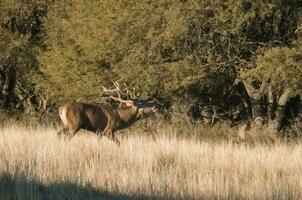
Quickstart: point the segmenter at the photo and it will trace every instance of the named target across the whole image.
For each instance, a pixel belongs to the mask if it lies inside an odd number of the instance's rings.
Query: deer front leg
[[[113,142],[119,146],[120,146],[120,142],[114,134],[114,131],[110,131],[109,133],[109,137]]]
[[[103,131],[101,129],[97,129],[95,132],[96,135],[100,137],[102,137]]]
[[[95,132],[97,136],[98,140],[101,140],[102,136],[103,138],[104,131],[100,130],[102,129],[97,129]]]
[[[120,141],[115,137],[114,132],[116,132],[109,127],[111,126],[107,126],[104,130],[103,133],[107,138],[113,141],[116,145],[120,146]]]

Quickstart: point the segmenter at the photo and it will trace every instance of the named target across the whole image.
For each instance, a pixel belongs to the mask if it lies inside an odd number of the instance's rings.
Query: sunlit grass
[[[265,145],[257,145],[232,144],[232,142],[203,142],[191,139],[182,139],[169,135],[159,134],[154,137],[149,137],[138,133],[125,137],[120,137],[122,144],[120,148],[106,138],[98,138],[95,134],[81,133],[68,142],[58,140],[52,128],[30,130],[22,127],[11,127],[1,129],[0,140],[0,191],[1,199],[302,199],[302,145],[280,143]],[[170,133],[174,129],[167,129]]]

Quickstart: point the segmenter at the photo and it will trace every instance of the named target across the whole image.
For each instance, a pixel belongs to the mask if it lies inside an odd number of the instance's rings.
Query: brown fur
[[[68,138],[72,138],[80,129],[88,130],[96,133],[100,135],[104,135],[106,136],[120,146],[119,140],[114,135],[115,131],[128,127],[138,120],[146,117],[155,112],[155,105],[150,105],[141,108],[136,106],[128,106],[124,108],[114,109],[108,104],[96,104],[74,103],[67,103],[59,107],[59,112],[62,123],[62,128],[58,133],[59,137],[67,131]]]

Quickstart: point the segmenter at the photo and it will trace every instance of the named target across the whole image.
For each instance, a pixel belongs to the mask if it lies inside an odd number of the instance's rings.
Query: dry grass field
[[[120,137],[122,144],[119,148],[106,138],[100,139],[92,134],[81,133],[68,142],[58,140],[53,129],[30,129],[12,126],[0,130],[0,200],[13,199],[89,199],[206,199],[302,199],[302,143],[290,144],[286,143],[245,145],[228,142],[209,142],[191,139],[186,139],[160,134],[154,139],[143,134],[131,134],[127,137]]]

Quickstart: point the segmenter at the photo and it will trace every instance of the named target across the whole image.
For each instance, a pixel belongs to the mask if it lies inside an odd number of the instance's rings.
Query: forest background
[[[274,129],[281,130],[288,129],[298,131],[302,129],[299,122],[301,118],[302,66],[302,0],[296,0],[185,0],[131,1],[93,0],[89,1],[79,0],[0,0],[0,98],[1,120],[33,120],[42,123],[51,119],[57,119],[57,108],[61,103],[75,101],[95,103],[105,100],[102,86],[110,87],[113,81],[127,84],[130,88],[135,88],[142,98],[156,97],[165,103],[165,108],[169,114],[182,113],[193,123],[197,122],[212,124],[218,121],[226,122],[232,126],[245,123],[261,125],[273,124]]]

